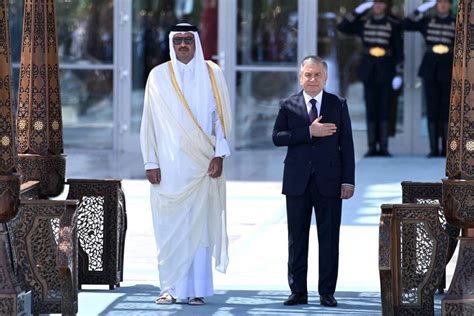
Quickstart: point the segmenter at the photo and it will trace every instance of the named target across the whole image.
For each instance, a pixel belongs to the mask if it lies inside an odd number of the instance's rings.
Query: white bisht
[[[162,289],[173,287],[185,276],[191,265],[198,247],[202,245],[202,236],[207,233],[206,243],[215,258],[215,266],[218,271],[225,272],[228,264],[228,240],[226,228],[226,191],[224,174],[218,178],[211,178],[207,173],[210,162],[215,155],[215,136],[207,134],[201,127],[198,120],[188,108],[177,83],[172,64],[168,62],[155,67],[149,75],[145,91],[144,108],[140,136],[142,153],[144,161],[159,164],[161,171],[161,184],[151,186],[151,201],[155,233],[158,251],[158,265],[160,276],[160,284]],[[211,62],[207,62],[212,89],[210,93],[214,95],[223,132],[226,137],[229,135],[231,126],[230,101],[223,74],[219,67]]]

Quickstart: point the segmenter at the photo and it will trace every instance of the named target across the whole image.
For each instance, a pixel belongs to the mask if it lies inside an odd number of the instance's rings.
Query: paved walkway
[[[153,285],[139,285],[127,284],[123,287],[105,295],[99,291],[83,291],[80,295],[81,302],[79,315],[167,315],[217,315],[221,316],[240,315],[296,315],[300,316],[307,315],[381,315],[380,308],[380,294],[372,292],[336,292],[339,303],[338,308],[325,308],[320,306],[316,299],[315,293],[310,293],[310,301],[308,305],[300,305],[295,307],[283,306],[282,301],[287,298],[287,291],[217,290],[214,296],[207,300],[207,304],[203,306],[190,306],[184,303],[166,306],[160,306],[152,303],[156,296],[157,287]],[[82,301],[88,301],[88,304],[94,304],[94,308],[88,308],[85,312]]]
[[[278,151],[253,155],[237,154],[233,159],[226,162],[228,180],[228,223],[230,262],[226,275],[215,271],[214,278],[216,295],[208,300],[206,306],[189,306],[183,303],[170,306],[159,306],[153,303],[159,291],[156,264],[155,249],[148,196],[148,183],[144,180],[124,180],[123,185],[127,200],[128,228],[125,253],[125,281],[119,289],[109,292],[105,286],[85,286],[79,297],[79,315],[285,315],[380,315],[380,290],[378,270],[378,223],[381,203],[401,203],[401,180],[424,181],[439,181],[444,175],[444,159],[429,159],[418,157],[375,158],[358,160],[356,168],[356,193],[354,198],[344,203],[341,232],[340,265],[336,297],[339,301],[339,307],[334,309],[320,307],[318,302],[317,289],[318,272],[317,242],[314,221],[311,230],[308,282],[310,292],[310,305],[286,308],[281,303],[289,294],[286,277],[287,245],[287,235],[284,197],[280,194],[283,153]],[[71,155],[67,164],[76,168],[68,170],[68,176],[76,176],[93,165],[81,164],[79,160],[87,158]],[[448,275],[452,274],[454,266],[449,266]],[[97,174],[85,174],[84,177],[95,177]],[[439,296],[437,302],[437,315],[439,312]],[[108,170],[99,170],[103,175]]]

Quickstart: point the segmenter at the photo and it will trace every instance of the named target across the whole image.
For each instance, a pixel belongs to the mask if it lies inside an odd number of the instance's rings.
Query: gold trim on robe
[[[225,138],[229,137],[226,132],[225,125],[222,108],[222,103],[214,73],[211,67],[210,61],[206,61],[207,66],[211,84],[216,105],[223,133]],[[187,112],[195,124],[207,137],[210,143],[212,144],[212,142],[208,136],[204,131],[197,120],[189,106],[177,82],[175,74],[172,65],[171,61],[168,61],[168,67],[172,84],[178,96],[185,108]]]
[[[211,63],[210,61],[206,61],[207,66],[213,91],[220,120],[223,133],[224,133],[224,137],[227,138],[228,136],[226,133],[224,118],[223,119],[222,102],[219,93],[214,73],[211,67]]]
[[[172,84],[178,96],[186,110],[186,111],[192,120],[198,128],[206,137],[210,144],[214,147],[211,140],[207,134],[204,131],[194,115],[187,102],[177,82],[175,74],[172,65],[171,61],[169,61],[168,64],[168,68],[171,79]]]

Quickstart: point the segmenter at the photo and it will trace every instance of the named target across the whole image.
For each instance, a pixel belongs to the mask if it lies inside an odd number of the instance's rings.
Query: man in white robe
[[[173,304],[178,299],[188,300],[189,304],[204,304],[204,298],[213,295],[212,267],[212,256],[215,260],[215,267],[218,271],[225,272],[228,264],[226,217],[225,178],[223,172],[223,159],[231,154],[227,140],[231,125],[229,93],[222,72],[216,64],[204,60],[203,53],[196,27],[186,24],[177,24],[169,34],[171,60],[156,67],[150,72],[145,89],[144,107],[140,135],[141,148],[147,177],[151,184],[151,203],[155,236],[158,254],[158,265],[161,292],[155,303],[160,304]]]

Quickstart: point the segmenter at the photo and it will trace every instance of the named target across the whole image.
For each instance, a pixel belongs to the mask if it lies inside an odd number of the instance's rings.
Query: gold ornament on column
[[[17,123],[17,146],[19,157],[19,170],[26,180],[40,180],[41,196],[55,196],[61,193],[64,187],[65,167],[65,157],[63,153],[63,134],[60,95],[58,59],[54,0],[25,0],[24,5],[23,30],[21,55],[20,76]]]

